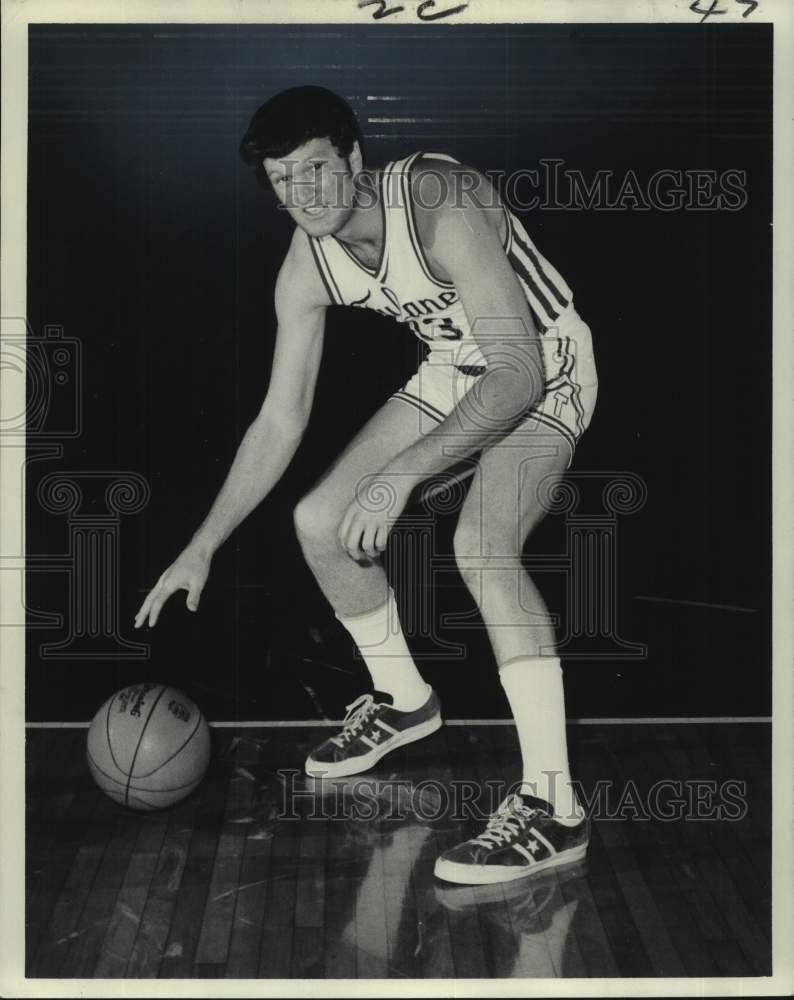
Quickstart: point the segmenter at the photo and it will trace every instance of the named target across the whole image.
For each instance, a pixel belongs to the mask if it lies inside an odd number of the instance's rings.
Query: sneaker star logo
[[[527,842],[527,846],[533,856],[540,850],[540,845],[537,841],[529,839]]]
[[[374,742],[378,743],[382,735],[381,731],[377,730],[373,730],[370,734],[369,739]]]

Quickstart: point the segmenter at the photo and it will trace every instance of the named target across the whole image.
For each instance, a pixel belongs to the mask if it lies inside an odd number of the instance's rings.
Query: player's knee
[[[453,547],[455,558],[461,573],[470,561],[476,558],[480,553],[480,538],[479,525],[472,521],[465,520],[462,516],[456,528],[453,539]]]
[[[453,548],[458,569],[465,583],[472,589],[479,590],[484,572],[497,569],[504,564],[506,559],[521,555],[516,550],[516,531],[500,525],[485,527],[477,520],[461,518],[453,539]]]
[[[484,541],[480,523],[474,519],[467,519],[462,517],[457,526],[453,540],[453,548],[458,569],[462,578],[470,589],[476,589],[481,576],[484,556],[483,541]]]
[[[336,537],[336,524],[330,516],[329,508],[323,501],[320,495],[313,491],[304,496],[297,504],[293,513],[293,517],[296,533],[302,545],[332,544]]]

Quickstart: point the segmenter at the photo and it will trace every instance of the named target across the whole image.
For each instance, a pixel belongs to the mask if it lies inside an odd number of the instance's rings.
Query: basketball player
[[[362,164],[361,131],[349,104],[321,87],[299,87],[275,95],[256,112],[241,143],[241,153],[297,224],[275,288],[278,329],[271,377],[263,406],[243,438],[225,483],[204,523],[147,597],[136,616],[136,627],[155,624],[163,604],[177,589],[188,590],[187,607],[196,610],[215,550],[274,487],[294,455],[308,423],[321,355],[326,311],[332,304],[373,309],[405,324],[430,350],[414,376],[379,409],[295,510],[295,526],[305,557],[332,609],[360,649],[375,688],[350,705],[341,729],[309,754],[305,771],[313,777],[334,777],[366,771],[396,747],[431,734],[443,724],[437,696],[419,675],[403,636],[381,559],[390,528],[419,484],[470,457],[478,460],[453,538],[456,561],[483,617],[518,733],[523,765],[521,791],[506,798],[480,835],[442,854],[434,871],[443,880],[473,884],[512,880],[583,857],[590,829],[570,782],[562,678],[552,625],[543,598],[521,565],[523,543],[544,514],[544,502],[567,467],[594,410],[597,382],[589,329],[574,310],[571,289],[533,244],[519,220],[501,206],[485,176],[446,157],[419,152],[372,172]]]

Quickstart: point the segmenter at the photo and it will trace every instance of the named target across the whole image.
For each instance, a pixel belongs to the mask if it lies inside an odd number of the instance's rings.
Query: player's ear
[[[353,174],[356,174],[362,170],[363,166],[363,158],[359,142],[355,140],[351,152],[348,158]]]

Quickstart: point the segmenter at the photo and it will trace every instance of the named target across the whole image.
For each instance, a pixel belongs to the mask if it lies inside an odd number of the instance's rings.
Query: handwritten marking
[[[423,0],[417,9],[417,15],[421,20],[428,21],[432,21],[457,14],[465,10],[468,5],[468,1],[455,7],[433,13],[425,13],[425,11],[434,9],[436,5],[436,0]]]
[[[727,8],[718,8],[719,0],[711,0],[711,5],[707,8],[701,6],[701,0],[693,0],[689,7],[690,11],[696,14],[702,15],[700,24],[704,22],[710,17],[724,15],[730,12]],[[744,5],[747,9],[742,12],[741,16],[744,20],[757,9],[760,4],[760,0],[734,0],[735,4]]]
[[[437,9],[437,0],[420,0],[415,6],[415,14],[419,20],[429,22],[453,16],[462,12],[468,7],[470,0],[444,9]],[[371,12],[372,20],[380,20],[404,12],[406,8],[403,4],[391,4],[386,0],[358,0],[358,10],[364,10],[370,7],[377,8]]]
[[[717,10],[718,0],[712,0],[710,8],[707,10],[702,9],[700,6],[699,0],[694,0],[689,9],[694,13],[703,15],[701,23],[705,22],[709,16],[724,15],[728,11],[724,9]]]
[[[378,9],[372,13],[373,20],[379,20],[384,18],[401,12],[405,9],[404,6],[396,6],[389,8],[387,4],[387,0],[359,0],[358,6],[360,10],[375,5]]]

